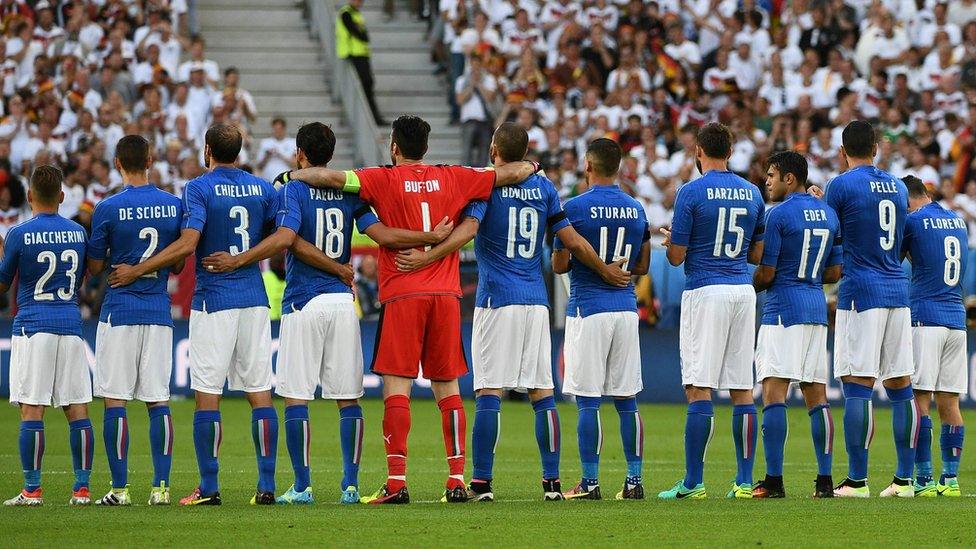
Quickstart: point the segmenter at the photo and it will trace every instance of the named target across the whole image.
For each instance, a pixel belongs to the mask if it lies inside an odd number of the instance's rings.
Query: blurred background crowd
[[[811,181],[822,186],[843,169],[838,154],[841,128],[852,119],[870,119],[885,136],[877,164],[898,176],[914,173],[929,185],[935,197],[960,213],[971,225],[971,247],[976,247],[976,0],[428,0],[415,5],[430,20],[431,55],[443,80],[453,123],[462,126],[464,165],[487,165],[490,134],[499,123],[512,119],[529,130],[531,151],[566,199],[586,190],[581,158],[587,142],[600,136],[618,139],[627,153],[619,183],[643,203],[654,233],[670,224],[675,194],[680,185],[699,176],[694,160],[695,132],[704,123],[718,120],[732,127],[737,139],[729,168],[763,187],[765,157],[778,150],[793,149],[808,155]],[[114,143],[125,134],[143,134],[157,149],[150,181],[179,196],[186,181],[203,173],[202,134],[212,122],[235,123],[246,137],[240,165],[268,179],[295,165],[294,140],[283,120],[275,121],[270,138],[252,139],[249,129],[257,114],[252,96],[240,85],[238,70],[208,60],[206,39],[195,32],[192,0],[0,0],[0,84],[0,236],[28,215],[23,179],[38,164],[57,164],[66,172],[64,215],[88,225],[95,204],[121,188],[121,178],[112,165]],[[660,264],[638,284],[646,318],[653,323],[663,308],[660,284],[680,289],[675,272]],[[360,306],[367,317],[375,315],[375,262],[358,253]],[[175,317],[186,317],[193,284],[193,268],[172,280]],[[93,279],[83,297],[86,312],[97,313],[102,281]],[[964,285],[968,295],[976,293],[976,264],[970,265]],[[280,261],[268,268],[269,289],[282,282]],[[471,261],[464,288],[473,290],[477,266]]]

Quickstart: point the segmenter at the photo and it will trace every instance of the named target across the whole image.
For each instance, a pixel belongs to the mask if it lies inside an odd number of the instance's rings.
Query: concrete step
[[[298,0],[206,0],[202,2],[198,2],[198,10],[203,3],[210,7],[222,7],[246,10],[255,16],[259,16],[267,8],[283,9],[290,8],[301,11],[300,6],[303,4]]]
[[[419,91],[429,92],[430,91],[438,91],[444,89],[444,85],[439,77],[430,74],[429,71],[425,74],[409,73],[392,73],[385,71],[377,71],[374,76],[375,82],[375,88],[379,90],[401,90],[410,92]]]
[[[374,71],[378,74],[388,70],[402,70],[406,68],[413,70],[420,70],[428,66],[431,71],[435,70],[433,64],[428,62],[429,56],[425,53],[406,51],[391,50],[374,55],[370,61]]]
[[[297,89],[306,92],[316,92],[327,93],[326,80],[326,73],[314,70],[296,69],[292,71],[278,71],[261,74],[252,73],[241,75],[241,86],[253,93],[258,92],[279,92],[291,89]]]
[[[304,48],[316,49],[320,46],[308,36],[307,30],[301,28],[288,30],[275,27],[270,30],[216,27],[208,28],[205,35],[208,41],[226,48],[242,51],[253,49],[265,50],[272,48],[292,50]]]
[[[307,22],[301,11],[285,6],[269,6],[261,10],[241,10],[230,6],[212,5],[208,2],[202,2],[198,7],[198,18],[202,27],[217,28],[226,26],[237,27],[290,27],[307,29]]]
[[[286,49],[278,50],[251,50],[245,51],[229,49],[213,48],[208,45],[207,57],[216,61],[223,70],[230,66],[234,66],[243,71],[248,70],[263,70],[269,67],[285,67],[292,66],[296,67],[323,66],[321,52],[318,48],[290,51]]]
[[[320,96],[295,96],[277,95],[255,96],[255,103],[260,113],[275,113],[293,116],[341,116],[341,106],[333,104],[328,95],[324,94]]]

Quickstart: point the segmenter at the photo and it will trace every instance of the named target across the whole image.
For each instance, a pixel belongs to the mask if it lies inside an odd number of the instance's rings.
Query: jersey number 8
[[[960,282],[961,262],[961,245],[958,238],[954,236],[947,236],[944,240],[944,250],[946,259],[944,266],[944,282],[947,286],[954,287]]]

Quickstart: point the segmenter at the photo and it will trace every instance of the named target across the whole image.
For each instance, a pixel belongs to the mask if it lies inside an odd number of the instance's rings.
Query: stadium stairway
[[[280,116],[287,121],[289,135],[293,136],[301,124],[313,121],[321,121],[332,126],[337,136],[337,149],[331,165],[340,169],[353,166],[351,130],[342,121],[341,107],[333,102],[328,91],[327,72],[319,44],[309,36],[308,26],[300,3],[295,0],[207,0],[197,4],[201,34],[207,39],[207,57],[219,63],[221,70],[234,66],[241,71],[241,86],[253,95],[259,115],[252,127],[255,151],[260,139],[270,135],[271,119]]]
[[[402,114],[415,114],[430,122],[431,132],[427,161],[431,163],[444,163],[457,164],[461,157],[461,134],[459,126],[448,126],[449,111],[443,77],[433,76],[434,66],[430,59],[430,49],[426,37],[427,23],[416,19],[411,12],[407,0],[397,0],[397,14],[393,20],[387,21],[382,12],[382,2],[375,0],[364,3],[363,11],[371,41],[372,65],[376,81],[376,95],[379,107],[385,118],[390,121]],[[343,0],[336,0],[337,8],[343,4]],[[380,128],[386,138],[388,128]]]

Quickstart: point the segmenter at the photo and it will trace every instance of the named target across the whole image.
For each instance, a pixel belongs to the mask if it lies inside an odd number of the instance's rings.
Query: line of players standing
[[[228,126],[213,126],[206,136],[209,173],[188,184],[182,203],[147,184],[148,145],[131,135],[119,142],[116,163],[128,183],[125,191],[98,205],[88,248],[79,227],[56,215],[61,183],[55,169],[38,170],[31,179],[31,203],[37,217],[11,230],[0,271],[3,290],[20,274],[11,366],[11,401],[21,405],[20,451],[26,486],[8,505],[39,505],[44,406],[64,407],[70,423],[76,478],[71,503],[87,504],[94,438],[86,410],[93,391],[79,349],[80,322],[74,297],[85,263],[94,274],[112,265],[96,346],[95,394],[106,399],[104,438],[114,488],[95,503],[128,505],[126,400],[148,402],[154,471],[150,504],[168,504],[173,433],[168,397],[172,333],[165,287],[166,273],[196,251],[198,282],[190,321],[191,387],[198,393],[192,433],[202,482],[181,504],[218,504],[219,398],[225,384],[248,395],[260,477],[252,503],[311,503],[308,408],[317,386],[339,404],[343,473],[340,502],[407,503],[406,452],[412,379],[421,373],[431,381],[441,414],[449,470],[444,501],[492,500],[492,463],[499,430],[501,390],[527,389],[534,406],[545,499],[600,499],[598,472],[602,435],[599,398],[614,396],[628,468],[619,499],[642,499],[643,429],[635,398],[642,388],[636,310],[630,275],[646,272],[649,256],[644,211],[614,184],[621,152],[612,140],[595,140],[586,154],[586,171],[593,189],[561,207],[552,185],[523,159],[528,139],[514,124],[500,127],[491,145],[495,171],[424,165],[429,126],[417,117],[402,117],[392,126],[391,151],[395,166],[343,172],[327,169],[336,138],[324,124],[308,124],[297,134],[300,170],[280,175],[282,191],[233,167],[241,136]],[[729,497],[781,497],[788,382],[799,381],[810,411],[819,467],[815,496],[867,496],[867,450],[873,434],[871,387],[880,376],[893,404],[898,470],[883,495],[959,495],[955,479],[963,432],[957,393],[965,391],[965,338],[958,287],[965,251],[952,213],[926,201],[916,181],[906,185],[869,165],[876,146],[871,126],[857,121],[846,128],[843,153],[853,168],[831,184],[825,203],[805,193],[806,165],[801,156],[786,152],[771,159],[767,183],[774,198],[787,198],[767,216],[756,187],[726,171],[732,138],[726,127],[710,123],[699,132],[698,160],[705,175],[680,191],[667,243],[670,262],[685,265],[688,286],[682,298],[681,367],[689,403],[685,437],[687,475],[661,498],[704,498],[703,461],[713,430],[711,389],[729,389],[733,399],[733,434],[740,466]],[[384,434],[389,476],[373,496],[359,496],[358,469],[362,446],[362,358],[350,286],[349,242],[353,220],[380,244],[380,298],[385,303],[372,370],[384,376]],[[547,305],[539,244],[547,228],[556,235],[553,270],[571,273],[564,393],[576,395],[582,480],[563,494],[559,481],[559,421],[553,396]],[[476,395],[472,483],[464,485],[465,415],[455,380],[466,372],[459,331],[457,250],[475,235],[480,271],[472,350]],[[256,262],[289,249],[276,393],[286,398],[284,430],[296,481],[281,497],[273,495],[279,419],[271,401],[270,333],[267,303]],[[833,425],[826,399],[826,308],[820,282],[839,278],[843,262],[834,373],[844,381],[849,477],[834,490],[830,477]],[[756,289],[769,291],[754,359],[764,391],[763,425],[767,467],[766,480],[751,484],[758,423],[751,393]],[[929,401],[934,390],[943,420],[943,474],[936,486],[931,475]],[[903,249],[912,257],[918,302],[939,304],[909,309],[908,283],[899,267]],[[750,280],[745,260],[761,264]],[[914,321],[915,361],[909,351]]]

